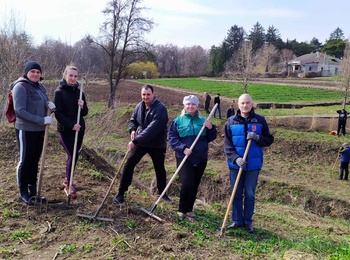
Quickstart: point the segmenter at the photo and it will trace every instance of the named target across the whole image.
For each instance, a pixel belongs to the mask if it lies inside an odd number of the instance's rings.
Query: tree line
[[[254,71],[258,73],[275,72],[286,70],[286,62],[294,57],[313,52],[320,51],[342,59],[347,41],[342,30],[338,27],[331,33],[329,39],[323,44],[315,37],[309,42],[299,42],[295,39],[283,41],[277,28],[270,25],[266,31],[258,21],[247,34],[244,28],[237,25],[231,26],[220,46],[212,46],[209,51],[200,46],[181,47],[171,44],[151,45],[145,40],[144,35],[152,30],[154,25],[153,21],[143,16],[147,8],[141,5],[142,0],[109,0],[103,12],[105,19],[101,25],[98,36],[87,35],[73,45],[54,39],[46,39],[38,45],[33,45],[33,37],[27,34],[19,18],[14,13],[0,25],[0,81],[3,88],[3,100],[0,104],[4,104],[9,83],[18,77],[23,68],[23,64],[29,60],[36,60],[42,65],[45,79],[57,79],[61,77],[62,71],[66,65],[72,63],[76,64],[85,78],[91,77],[107,78],[110,88],[108,107],[112,108],[116,105],[114,98],[119,82],[127,77],[164,77],[215,76],[229,74],[237,72],[244,76]],[[245,83],[249,83],[248,75]]]

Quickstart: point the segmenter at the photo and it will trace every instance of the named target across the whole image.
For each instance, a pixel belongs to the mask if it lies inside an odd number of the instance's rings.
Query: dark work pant
[[[345,133],[346,123],[344,122],[338,122],[337,136],[338,135],[340,134],[340,130],[343,135],[345,135]]]
[[[348,171],[349,162],[341,162],[340,167],[340,172],[339,179],[341,179],[342,181],[343,177],[344,175],[344,180],[348,180],[349,169]],[[345,171],[345,175],[344,173]]]
[[[179,211],[183,213],[192,212],[201,179],[204,173],[208,161],[205,161],[200,163],[194,164],[190,162],[186,161],[183,165],[179,171],[179,180],[181,184],[180,194]],[[176,158],[177,162],[177,166],[181,165],[182,159]]]
[[[151,157],[156,174],[158,192],[161,194],[166,186],[166,173],[164,165],[165,159],[165,155],[166,149],[151,148],[141,147],[137,145],[130,153],[128,158],[125,164],[122,174],[119,189],[119,193],[122,194],[126,192],[131,184],[133,176],[134,169],[137,164],[142,158],[143,156],[147,154]]]
[[[65,176],[69,184],[70,180],[70,177],[72,169],[73,157],[75,139],[76,131],[66,131],[64,132],[60,132],[59,135],[60,141],[66,153],[67,153],[66,170]],[[77,144],[75,161],[74,168],[76,166],[79,154],[79,151],[82,145],[84,133],[84,131],[79,131],[78,133]]]
[[[16,129],[16,135],[18,143],[19,151],[19,162],[17,168],[17,181],[20,191],[22,195],[28,194],[28,185],[32,185],[36,186],[37,179],[38,167],[39,162],[42,151],[45,131],[40,131],[36,132],[30,131],[25,131]]]

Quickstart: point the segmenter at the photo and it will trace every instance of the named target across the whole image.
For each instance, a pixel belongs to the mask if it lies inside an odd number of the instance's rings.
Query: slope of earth
[[[0,221],[0,258],[5,259],[280,259],[321,259],[327,257],[339,248],[346,248],[349,243],[345,243],[350,230],[348,220],[350,208],[348,204],[350,197],[348,183],[336,181],[336,171],[332,169],[335,155],[339,147],[337,143],[332,144],[310,141],[292,141],[280,136],[279,132],[272,129],[276,134],[276,143],[265,151],[265,165],[259,182],[255,220],[256,233],[251,235],[241,231],[227,233],[222,240],[217,237],[226,210],[230,192],[227,168],[223,151],[223,120],[215,119],[219,131],[218,138],[210,146],[210,160],[198,194],[196,205],[196,222],[180,220],[176,215],[180,187],[176,178],[168,191],[173,203],[160,202],[154,213],[165,221],[160,223],[142,212],[140,208],[151,209],[157,199],[154,195],[154,172],[148,155],[136,167],[133,183],[128,192],[125,204],[121,206],[112,204],[111,199],[117,193],[118,178],[105,203],[101,204],[124,156],[128,140],[127,123],[134,106],[140,99],[141,84],[125,81],[119,87],[116,100],[117,109],[107,110],[105,106],[108,97],[106,85],[102,82],[95,82],[84,89],[90,105],[90,114],[87,118],[88,129],[75,174],[78,187],[78,199],[69,201],[64,193],[62,184],[66,157],[60,144],[54,126],[50,130],[43,180],[42,194],[48,198],[48,204],[38,204],[34,207],[28,207],[19,201],[15,172],[17,161],[17,152],[13,126],[6,124],[1,126],[0,136],[2,180],[0,184],[0,194],[2,198]],[[180,113],[183,95],[196,94],[157,86],[156,95],[167,105],[170,119]],[[166,163],[168,181],[176,169],[173,152],[168,148]],[[310,245],[305,236],[315,237],[317,233],[323,238],[328,250]],[[77,217],[77,212],[92,217],[103,206],[97,216],[111,219],[115,222],[91,220]],[[51,96],[56,86],[47,85]],[[289,246],[296,241],[305,241],[295,246]],[[223,100],[223,106],[229,105],[228,101]]]

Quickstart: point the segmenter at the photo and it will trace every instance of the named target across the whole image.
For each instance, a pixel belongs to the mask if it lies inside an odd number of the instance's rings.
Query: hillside
[[[350,197],[349,183],[337,180],[337,166],[333,168],[335,158],[341,142],[346,141],[345,137],[331,139],[325,137],[328,125],[319,118],[318,125],[324,127],[323,132],[309,132],[309,125],[296,119],[292,128],[284,123],[274,125],[270,122],[276,140],[274,144],[265,150],[265,165],[260,176],[257,197],[256,213],[254,217],[255,234],[249,234],[242,230],[228,232],[219,240],[218,235],[230,195],[228,172],[223,151],[223,126],[225,120],[213,120],[219,131],[218,138],[210,146],[210,159],[196,202],[196,222],[183,221],[176,217],[179,189],[179,185],[176,179],[168,191],[173,203],[160,203],[154,213],[165,221],[160,223],[142,212],[140,208],[151,209],[157,198],[153,195],[154,189],[154,171],[147,155],[137,167],[132,185],[127,195],[125,204],[119,207],[110,201],[117,191],[119,179],[114,185],[98,217],[113,218],[115,222],[91,221],[77,217],[77,213],[94,216],[125,154],[128,140],[127,123],[134,106],[140,99],[140,84],[128,81],[119,86],[117,98],[117,109],[109,112],[105,106],[107,98],[107,86],[99,81],[86,87],[85,91],[90,110],[87,133],[75,175],[78,186],[78,198],[68,203],[62,184],[66,158],[53,125],[50,130],[42,192],[48,199],[48,204],[28,207],[19,201],[15,172],[17,152],[13,126],[6,124],[1,126],[0,136],[2,180],[0,188],[2,198],[0,221],[0,259],[7,259],[291,259],[350,259],[349,237],[350,227],[348,220],[350,213],[349,201]],[[183,95],[191,94],[185,91],[156,87],[156,95],[168,106],[170,119],[180,113]],[[168,148],[166,164],[169,180],[176,169],[173,152]],[[303,135],[303,139],[297,138],[289,130],[296,130]],[[47,85],[48,90],[51,96],[55,87]],[[224,99],[222,107],[228,107],[229,101]]]

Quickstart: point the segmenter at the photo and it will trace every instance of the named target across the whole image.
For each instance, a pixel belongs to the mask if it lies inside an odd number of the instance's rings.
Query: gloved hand
[[[250,139],[254,139],[252,140],[258,141],[259,139],[259,135],[258,135],[254,132],[249,132],[248,131],[247,136],[248,141]]]
[[[44,125],[48,125],[52,124],[52,117],[51,116],[47,116],[45,117],[44,118]]]
[[[239,157],[236,159],[236,164],[240,167],[245,167],[247,163],[243,158]]]
[[[49,101],[47,104],[47,107],[52,111],[54,111],[56,108],[55,104],[53,102]]]

